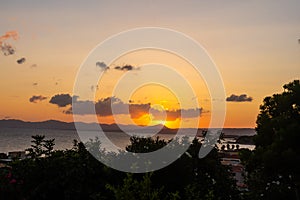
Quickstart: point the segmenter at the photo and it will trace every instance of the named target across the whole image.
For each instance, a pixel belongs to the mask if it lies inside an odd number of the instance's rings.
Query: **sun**
[[[166,124],[166,120],[161,120],[160,119],[159,124],[164,125]]]
[[[164,125],[164,127],[167,122],[166,120],[165,120],[153,120],[153,125]]]

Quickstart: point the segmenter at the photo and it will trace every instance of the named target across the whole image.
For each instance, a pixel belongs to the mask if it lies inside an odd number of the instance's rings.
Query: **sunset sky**
[[[153,125],[164,124],[171,128],[179,127],[181,121],[185,121],[185,127],[193,126],[191,121],[200,119],[200,127],[207,127],[210,121],[211,101],[226,101],[226,118],[224,127],[255,127],[255,120],[264,97],[282,91],[282,85],[300,77],[300,11],[300,1],[279,1],[275,0],[261,1],[181,1],[177,0],[151,1],[33,1],[1,1],[0,6],[0,78],[1,82],[0,87],[0,119],[19,119],[27,121],[40,121],[52,119],[69,122],[73,120],[70,100],[95,104],[100,123],[112,123],[117,121],[123,124]],[[187,35],[202,45],[218,68],[223,80],[227,99],[211,99],[203,77],[193,71],[193,67],[185,60],[168,52],[149,50],[131,52],[121,56],[112,63],[100,59],[98,64],[93,62],[95,73],[104,70],[102,79],[97,84],[88,86],[90,90],[95,92],[95,99],[86,99],[73,93],[74,82],[81,65],[95,47],[109,37],[124,31],[142,27],[158,27],[171,29]],[[159,72],[160,63],[175,70],[189,82],[197,96],[186,96],[183,102],[179,102],[175,94],[167,88],[154,84],[146,85],[131,92],[130,101],[125,99],[126,91],[117,96],[112,96],[111,90],[125,74],[130,80],[144,79],[148,76],[161,76],[177,82],[176,78]],[[112,102],[120,109],[114,117],[106,106]],[[79,114],[82,121],[90,121],[89,112]],[[129,105],[131,118],[122,110]],[[188,102],[196,98],[198,102],[198,108]],[[178,84],[179,89],[184,91],[183,86]],[[147,113],[149,109],[153,111],[152,114]],[[202,115],[196,115],[199,110]]]

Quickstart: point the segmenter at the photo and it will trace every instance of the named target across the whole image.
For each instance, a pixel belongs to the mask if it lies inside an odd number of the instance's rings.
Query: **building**
[[[245,172],[244,166],[241,164],[241,160],[239,158],[238,151],[234,151],[226,150],[228,151],[223,151],[220,153],[221,159],[221,164],[227,166],[229,166],[231,170],[234,175],[234,178],[236,181],[237,186],[241,189],[245,188],[247,187],[245,183],[244,182],[244,177],[243,175]]]

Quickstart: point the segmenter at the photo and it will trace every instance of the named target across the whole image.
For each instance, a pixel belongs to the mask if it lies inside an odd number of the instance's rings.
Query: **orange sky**
[[[10,2],[0,3],[1,8],[0,19],[0,36],[4,36],[7,32],[16,30],[19,34],[18,40],[12,37],[2,37],[0,45],[9,44],[15,49],[15,54],[6,56],[0,51],[0,83],[1,99],[0,119],[13,118],[29,121],[39,121],[53,119],[65,121],[73,121],[72,115],[63,113],[71,106],[62,107],[49,103],[50,98],[57,94],[72,94],[77,71],[94,47],[109,37],[122,31],[139,27],[151,26],[169,28],[186,34],[202,45],[218,68],[223,80],[226,96],[246,94],[253,101],[226,102],[226,110],[225,127],[255,127],[255,122],[259,107],[264,97],[282,91],[282,85],[300,77],[300,46],[298,42],[300,35],[300,3],[296,1],[253,1],[249,2],[231,1],[225,3],[194,1],[185,2],[181,1],[143,1],[118,1],[110,2],[98,1],[87,3],[83,1],[75,0],[70,7],[69,2]],[[114,116],[118,122],[126,124],[135,123],[145,125],[152,125],[160,123],[173,128],[179,126],[182,120],[187,128],[200,119],[200,127],[208,127],[211,115],[211,103],[215,101],[227,101],[223,99],[211,99],[208,88],[204,80],[186,60],[167,52],[148,50],[130,52],[120,57],[113,62],[98,84],[98,90],[94,87],[96,95],[94,100],[111,97],[113,87],[125,76],[132,80],[142,79],[145,73],[151,76],[164,76],[173,79],[166,74],[160,74],[156,71],[151,72],[158,64],[167,66],[175,70],[187,80],[195,92],[195,96],[185,96],[181,103],[174,93],[167,88],[154,84],[140,87],[135,91],[131,91],[131,103],[127,102],[126,96],[128,91],[121,91],[116,97],[126,104],[145,104],[150,103],[152,109],[160,114],[173,110],[185,110],[191,114],[196,107],[189,102],[196,98],[202,113],[200,118],[195,117],[178,118],[167,121],[150,113],[131,119],[123,114]],[[116,66],[123,66],[127,64],[141,69],[127,72],[112,69]],[[100,116],[99,121],[105,123],[113,122],[112,116]],[[33,102],[28,101],[34,95],[48,97],[44,100]],[[91,121],[91,116],[83,115],[78,117],[83,121]],[[19,64],[15,61],[23,57],[27,59],[24,64]],[[107,48],[107,54],[115,50]],[[79,96],[80,101],[87,100]],[[182,85],[178,84],[177,88],[181,89]],[[178,80],[174,80],[175,86]]]

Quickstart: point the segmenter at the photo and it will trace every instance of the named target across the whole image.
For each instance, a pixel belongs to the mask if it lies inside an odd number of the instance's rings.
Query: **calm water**
[[[30,147],[32,138],[30,137],[33,135],[45,135],[46,139],[50,139],[55,138],[55,149],[59,149],[63,150],[72,148],[74,139],[80,140],[84,142],[88,141],[90,137],[91,138],[99,137],[102,142],[101,146],[107,150],[110,151],[114,150],[113,144],[109,144],[111,140],[120,149],[124,149],[130,143],[129,136],[123,133],[119,132],[114,132],[106,133],[110,141],[107,141],[102,135],[95,131],[87,131],[79,137],[75,130],[62,130],[40,129],[30,129],[8,128],[0,128],[0,152],[22,151]],[[224,131],[226,135],[251,135],[255,134],[254,130],[244,129],[232,129]],[[170,139],[174,136],[170,134],[164,134],[159,136],[161,138],[166,139]],[[252,149],[255,147],[251,145],[240,145],[240,148],[248,148]],[[141,134],[144,136],[150,135],[146,133]]]

